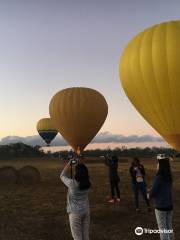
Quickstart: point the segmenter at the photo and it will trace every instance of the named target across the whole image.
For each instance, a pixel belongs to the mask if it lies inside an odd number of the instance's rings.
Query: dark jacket
[[[134,167],[136,166],[132,166],[129,168],[129,172],[132,178],[132,183],[135,184],[137,183],[136,178],[136,172],[135,168],[138,167],[138,168],[140,171],[142,175],[142,176],[144,180],[145,174],[145,170],[143,165],[141,164],[137,165],[139,166]]]
[[[156,175],[153,182],[152,188],[150,192],[150,198],[153,198],[154,200],[155,208],[159,210],[165,211],[172,210],[173,206],[172,201],[172,183],[169,182],[164,180],[161,176],[157,175]]]
[[[118,173],[118,160],[116,161],[111,158],[107,158],[105,159],[105,163],[109,168],[109,175],[110,181],[120,181],[120,179]]]

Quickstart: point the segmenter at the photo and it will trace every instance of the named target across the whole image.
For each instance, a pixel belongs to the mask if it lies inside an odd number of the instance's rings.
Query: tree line
[[[173,149],[169,148],[163,148],[153,147],[151,148],[148,147],[144,148],[124,148],[106,149],[102,149],[86,150],[83,152],[83,156],[88,157],[99,157],[106,156],[110,151],[112,155],[116,155],[119,157],[136,157],[134,156],[146,158],[147,157],[154,157],[158,154],[163,153],[167,154],[169,156],[177,156],[178,154],[178,152]],[[55,157],[59,157],[60,156],[63,158],[67,158],[68,155],[68,151],[60,151],[62,152],[57,152],[53,153],[54,158]]]
[[[16,143],[14,144],[4,145],[0,145],[0,159],[10,159],[15,158],[32,157],[41,157],[45,156],[45,153],[41,150],[39,146],[37,146],[33,147],[22,143]]]
[[[150,147],[142,148],[129,148],[121,147],[123,148],[108,149],[110,148],[104,149],[85,150],[82,154],[86,157],[99,157],[106,156],[108,152],[112,152],[110,153],[119,157],[136,157],[134,156],[141,157],[154,157],[158,154],[163,153],[167,154],[169,156],[176,156],[180,155],[178,152],[173,149],[169,148],[160,148],[156,147],[148,148]],[[36,146],[34,147],[21,143],[17,143],[13,144],[5,145],[0,145],[0,159],[4,159],[21,158],[27,157],[31,158],[36,157],[47,157],[51,156],[57,158],[61,157],[62,158],[68,158],[68,151],[60,151],[52,153],[48,152],[48,153],[43,152],[43,151],[40,146]]]

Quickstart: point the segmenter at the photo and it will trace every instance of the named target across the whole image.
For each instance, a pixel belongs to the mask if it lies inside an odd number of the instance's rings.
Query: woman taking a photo
[[[168,158],[160,158],[162,159],[158,159],[157,172],[156,176],[155,176],[152,188],[150,192],[150,198],[154,198],[155,208],[155,213],[158,226],[159,230],[163,230],[160,233],[160,239],[163,240],[173,240],[174,238],[173,230],[172,225],[173,207],[172,198],[172,178],[170,165],[169,160]]]
[[[107,201],[110,203],[120,202],[120,193],[119,186],[120,178],[118,174],[118,157],[115,155],[111,156],[113,157],[107,157],[105,160],[106,167],[107,165],[109,169],[109,178],[111,189],[111,198]],[[116,195],[118,197],[115,197],[115,193]]]
[[[88,191],[91,185],[89,178],[88,170],[86,166],[82,163],[78,163],[75,167],[75,174],[73,179],[69,178],[67,172],[71,165],[71,160],[70,160],[63,170],[60,176],[61,179],[68,189],[67,198],[67,212],[69,215],[69,219],[71,231],[74,240],[89,240],[89,227],[90,221],[89,208]]]

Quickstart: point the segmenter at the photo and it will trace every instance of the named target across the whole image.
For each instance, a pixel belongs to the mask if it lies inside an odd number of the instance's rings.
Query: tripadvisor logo
[[[136,227],[135,232],[136,235],[142,235],[143,233],[143,228],[141,227]]]
[[[164,233],[168,234],[173,233],[173,230],[171,229],[153,229],[138,227],[136,227],[135,232],[135,234],[139,236],[143,234],[143,233],[146,234],[157,234]]]

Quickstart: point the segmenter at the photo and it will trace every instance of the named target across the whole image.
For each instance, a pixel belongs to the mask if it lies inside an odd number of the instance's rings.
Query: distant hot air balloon
[[[132,103],[141,114],[171,146],[180,151],[180,73],[180,21],[171,21],[160,24],[151,27],[138,34],[135,38],[131,40],[123,52],[120,62],[120,78],[125,92]]]
[[[37,130],[39,134],[47,144],[47,146],[49,146],[51,142],[56,136],[58,132],[55,127],[54,127],[50,118],[43,118],[39,120],[37,124]]]
[[[86,146],[95,136],[100,129],[104,122],[106,118],[108,111],[108,107],[105,99],[102,94],[95,90],[88,88],[78,87],[73,88],[68,88],[58,92],[52,99],[49,106],[49,110],[52,121],[55,126],[61,134],[73,148],[76,153],[80,154]]]

